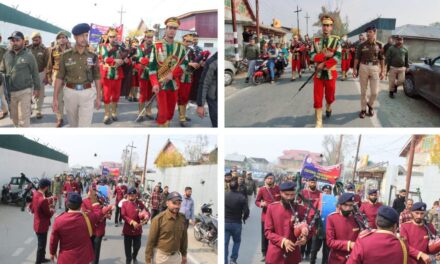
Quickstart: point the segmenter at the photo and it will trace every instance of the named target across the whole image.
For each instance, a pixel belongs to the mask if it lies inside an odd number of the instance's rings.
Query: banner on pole
[[[317,177],[318,181],[332,183],[330,184],[335,184],[338,178],[340,177],[342,169],[342,164],[340,164],[329,166],[323,166],[318,164],[312,160],[312,158],[307,155],[304,160],[303,165],[301,171],[301,176],[305,179],[309,179],[313,177]]]
[[[107,32],[109,28],[112,28],[109,26],[105,26],[99,25],[92,23],[89,35],[89,43],[92,44],[98,44],[101,38],[101,36]],[[118,25],[120,26],[114,27],[117,33],[117,38],[119,42],[122,42],[123,29],[123,25]]]

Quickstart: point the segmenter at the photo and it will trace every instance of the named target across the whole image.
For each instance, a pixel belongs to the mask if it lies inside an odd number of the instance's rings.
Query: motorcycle
[[[212,214],[212,210],[211,208],[212,204],[203,204],[201,207],[201,211],[202,213],[195,217],[194,236],[196,240],[208,244],[217,254],[218,226],[218,220]]]
[[[36,190],[35,186],[33,185],[29,186],[26,188],[19,189],[13,190],[10,186],[10,184],[4,184],[2,190],[2,195],[1,199],[2,203],[7,204],[14,204],[21,205],[23,201],[24,198],[26,202],[26,203],[30,203],[32,200],[32,194],[33,196],[32,190]],[[25,198],[24,194],[26,194]]]
[[[262,56],[261,59],[257,60],[256,62],[255,69],[254,73],[252,77],[252,81],[254,85],[258,85],[265,82],[269,82],[271,81],[271,77],[269,67],[268,65],[269,61],[268,56]],[[281,76],[284,72],[284,68],[286,67],[286,61],[283,55],[279,56],[275,59],[274,74],[275,79],[277,79],[281,77]]]

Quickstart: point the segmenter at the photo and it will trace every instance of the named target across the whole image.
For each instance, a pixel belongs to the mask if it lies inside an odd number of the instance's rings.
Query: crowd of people
[[[169,191],[168,185],[162,188],[161,182],[154,186],[151,193],[144,192],[139,180],[129,181],[129,177],[109,178],[100,175],[92,177],[83,178],[79,177],[74,178],[72,174],[55,175],[53,180],[44,178],[39,181],[37,189],[33,191],[32,200],[28,207],[34,218],[34,230],[38,239],[36,263],[45,263],[57,260],[57,263],[99,263],[100,258],[101,244],[105,238],[106,222],[111,219],[115,210],[114,219],[115,227],[122,225],[121,234],[124,242],[125,260],[127,264],[138,263],[137,259],[141,245],[141,239],[143,226],[150,222],[145,254],[145,263],[186,263],[186,257],[188,245],[187,231],[189,224],[194,224],[194,202],[192,198],[192,187],[186,187],[183,196],[176,191]],[[50,259],[46,258],[46,252],[47,238],[52,217],[55,215],[57,206],[60,210],[64,206],[64,211],[55,216],[51,230],[49,247]]]
[[[155,120],[159,126],[166,127],[172,121],[177,104],[180,126],[185,127],[190,126],[191,121],[187,116],[187,105],[191,101],[197,104],[197,113],[201,119],[205,117],[205,104],[207,103],[213,128],[217,126],[217,53],[213,55],[208,51],[204,51],[198,44],[199,36],[195,33],[184,34],[181,41],[175,37],[181,22],[178,18],[172,17],[165,21],[166,30],[163,39],[158,39],[155,30],[146,30],[142,39],[127,37],[124,42],[119,41],[117,29],[111,28],[101,36],[101,42],[96,46],[88,44],[90,26],[84,23],[76,25],[71,31],[76,44],[70,44],[68,32],[61,31],[56,35],[56,39],[51,47],[45,47],[40,32],[34,32],[31,36],[32,44],[26,43],[24,33],[15,30],[8,38],[10,42],[8,49],[0,47],[0,72],[5,75],[0,80],[1,111],[0,119],[5,118],[9,113],[15,127],[30,127],[32,111],[32,102],[35,101],[35,116],[38,120],[43,118],[42,108],[45,96],[45,87],[49,84],[54,87],[52,109],[56,116],[56,127],[63,127],[65,114],[71,127],[91,127],[94,108],[99,109],[102,101],[104,105],[104,114],[103,123],[109,125],[118,120],[118,102],[123,95],[128,101],[138,103],[138,116],[133,116],[133,121]],[[153,100],[157,100],[157,116],[153,115],[152,108]]]
[[[430,210],[424,202],[416,202],[407,196],[406,190],[401,190],[393,202],[392,207],[384,205],[379,199],[380,195],[377,189],[364,190],[366,199],[362,201],[360,187],[350,183],[343,187],[322,182],[315,177],[303,179],[293,175],[284,176],[266,173],[263,186],[259,187],[254,204],[261,209],[261,252],[263,256],[262,263],[298,263],[305,261],[317,264],[318,254],[322,247],[321,263],[339,264],[352,263],[429,263],[440,258],[438,247],[434,247],[438,241],[436,234],[440,232],[440,212],[439,201],[435,202]],[[237,263],[241,239],[242,224],[249,218],[249,207],[246,201],[247,197],[240,192],[240,175],[235,172],[235,168],[225,175],[225,263]],[[329,208],[325,201],[335,201],[336,207],[328,212]],[[232,236],[233,242],[232,253],[229,254],[229,241]]]

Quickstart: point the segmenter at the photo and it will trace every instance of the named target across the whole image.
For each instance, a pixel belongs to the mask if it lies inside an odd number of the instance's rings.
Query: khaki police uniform
[[[81,55],[75,47],[61,54],[61,57],[59,67],[59,71],[56,78],[61,80],[65,83],[63,100],[65,105],[66,113],[68,121],[71,127],[90,127],[92,123],[94,104],[97,92],[95,87],[92,87],[92,82],[100,80],[100,74],[97,55],[85,49]]]
[[[55,46],[54,48],[50,50],[48,63],[47,70],[47,76],[51,78],[53,87],[55,87],[55,82],[57,74],[58,74],[61,56],[61,54],[65,51],[59,46]],[[58,95],[58,110],[56,113],[57,120],[61,120],[63,119],[64,111],[64,106],[63,95],[64,97],[63,89],[60,89]],[[64,83],[63,82],[62,87],[63,88],[64,87]]]
[[[35,108],[37,113],[37,115],[41,115],[41,111],[43,103],[44,103],[45,89],[45,85],[43,82],[46,77],[46,68],[48,63],[49,57],[49,52],[47,48],[42,44],[41,44],[37,46],[29,45],[28,48],[34,56],[36,60],[38,66],[38,70],[40,79],[40,85],[41,89],[40,90],[39,95],[36,99],[36,104]]]

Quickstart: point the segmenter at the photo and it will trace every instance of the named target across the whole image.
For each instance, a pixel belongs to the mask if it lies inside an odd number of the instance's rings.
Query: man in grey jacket
[[[251,39],[248,45],[245,46],[244,53],[244,58],[248,60],[248,74],[245,82],[247,83],[249,82],[249,78],[252,78],[253,74],[254,74],[256,62],[259,57],[260,52],[258,47],[255,44],[255,39]]]
[[[209,112],[210,120],[211,118],[212,127],[217,127],[217,104],[218,106],[217,97],[217,68],[218,70],[217,59],[218,54],[217,52],[206,61],[203,72],[201,76],[199,86],[197,100],[197,112],[200,118],[204,118],[205,114],[205,107],[204,109],[205,102],[208,103]]]

